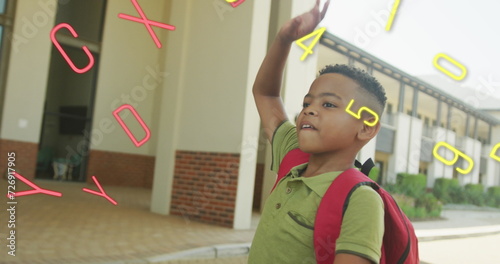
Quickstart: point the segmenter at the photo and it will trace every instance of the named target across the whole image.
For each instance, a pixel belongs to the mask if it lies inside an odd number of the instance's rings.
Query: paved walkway
[[[16,257],[8,256],[7,239],[10,230],[5,221],[9,217],[1,213],[0,240],[4,245],[0,245],[0,263],[66,264],[79,263],[115,264],[164,263],[177,264],[214,263],[246,263],[246,257],[241,256],[207,260],[167,260],[173,253],[216,245],[249,243],[252,239],[258,219],[258,214],[255,214],[251,230],[236,230],[188,221],[180,217],[155,214],[149,211],[151,191],[146,189],[102,186],[108,195],[119,203],[116,207],[103,198],[83,192],[82,187],[97,190],[95,186],[82,183],[74,183],[40,180],[34,182],[42,188],[63,193],[61,198],[40,194],[18,197],[15,214]],[[448,210],[443,213],[449,220],[413,223],[418,232],[477,226],[496,226],[500,233],[500,211],[484,212],[456,210]],[[0,201],[3,205],[2,213],[9,209],[5,195],[0,195]],[[18,181],[16,191],[27,189],[23,183]],[[227,247],[223,246],[218,248],[221,255]],[[0,180],[0,186],[7,186],[6,180]]]

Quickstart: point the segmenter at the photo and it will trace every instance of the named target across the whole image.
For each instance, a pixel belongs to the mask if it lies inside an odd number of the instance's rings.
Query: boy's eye
[[[337,106],[331,103],[327,103],[329,102],[325,103],[324,102],[323,106],[328,107],[335,107]]]
[[[302,108],[305,108],[309,106],[311,104],[307,103],[304,102],[302,106],[304,107]]]

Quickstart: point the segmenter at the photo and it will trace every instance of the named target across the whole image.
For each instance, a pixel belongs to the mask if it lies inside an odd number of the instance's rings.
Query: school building
[[[93,182],[90,176],[95,176],[104,188],[113,185],[152,188],[151,211],[160,214],[172,214],[237,229],[249,228],[253,209],[258,211],[274,183],[275,176],[270,170],[270,144],[264,139],[251,90],[255,76],[270,43],[283,22],[310,9],[314,1],[239,0],[231,5],[223,0],[122,1],[118,0],[0,0],[0,172],[5,176],[7,169],[7,153],[15,152],[15,170],[29,180],[37,179]],[[438,177],[457,178],[461,184],[480,183],[486,186],[500,185],[500,162],[490,157],[490,151],[500,140],[500,118],[498,109],[487,112],[475,108],[429,84],[396,68],[331,34],[326,32],[312,55],[301,61],[304,50],[293,44],[284,77],[283,86],[284,103],[291,121],[299,111],[303,98],[320,68],[327,64],[343,63],[358,66],[372,73],[385,87],[388,99],[380,133],[357,155],[360,162],[372,157],[380,168],[382,182],[395,182],[397,172],[426,173],[429,188]],[[470,157],[471,163],[462,156],[450,167],[433,156],[433,148],[438,142],[445,142]],[[453,152],[442,147],[437,151],[448,160],[454,160]],[[467,169],[471,170],[465,174],[457,172],[457,168]]]

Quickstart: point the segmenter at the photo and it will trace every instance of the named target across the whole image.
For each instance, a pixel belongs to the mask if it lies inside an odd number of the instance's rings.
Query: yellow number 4
[[[302,62],[309,54],[313,54],[312,50],[319,40],[320,38],[326,30],[326,27],[323,27],[319,29],[297,40],[296,42],[298,46],[305,50],[304,54],[300,57]],[[315,35],[317,35],[316,36],[313,40],[309,46],[305,46],[302,42],[310,38]]]
[[[372,122],[371,123],[366,120],[364,120],[364,123],[369,126],[373,126],[376,125],[379,119],[379,118],[378,114],[369,108],[365,106],[361,107],[356,114],[354,112],[350,110],[351,107],[354,102],[354,99],[352,99],[346,108],[345,111],[349,114],[353,116],[358,119],[361,119],[361,114],[363,110],[364,110],[371,114],[375,117],[375,120]]]
[[[500,148],[500,143],[496,144],[492,149],[490,155],[490,157],[500,162],[500,156],[496,155],[497,150]]]
[[[470,157],[463,153],[458,150],[449,144],[443,141],[441,141],[436,144],[433,150],[433,154],[435,158],[447,165],[450,166],[456,163],[459,157],[459,156],[463,158],[467,161],[469,162],[469,166],[466,170],[457,167],[456,169],[459,173],[464,174],[465,174],[469,173],[472,169],[474,165],[473,161]],[[440,156],[437,152],[440,146],[444,146],[450,150],[454,153],[454,157],[451,161],[444,158]]]

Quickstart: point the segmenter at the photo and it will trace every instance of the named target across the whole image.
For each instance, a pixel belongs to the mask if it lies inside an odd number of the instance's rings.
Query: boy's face
[[[360,109],[363,100],[360,94],[360,87],[355,81],[348,77],[337,73],[328,73],[320,76],[313,82],[307,95],[305,96],[303,108],[297,119],[297,130],[299,145],[302,151],[310,153],[321,153],[348,149],[353,147],[357,137],[358,132],[363,126],[363,121],[355,118],[346,112],[345,110],[352,98],[356,101],[350,109]]]

